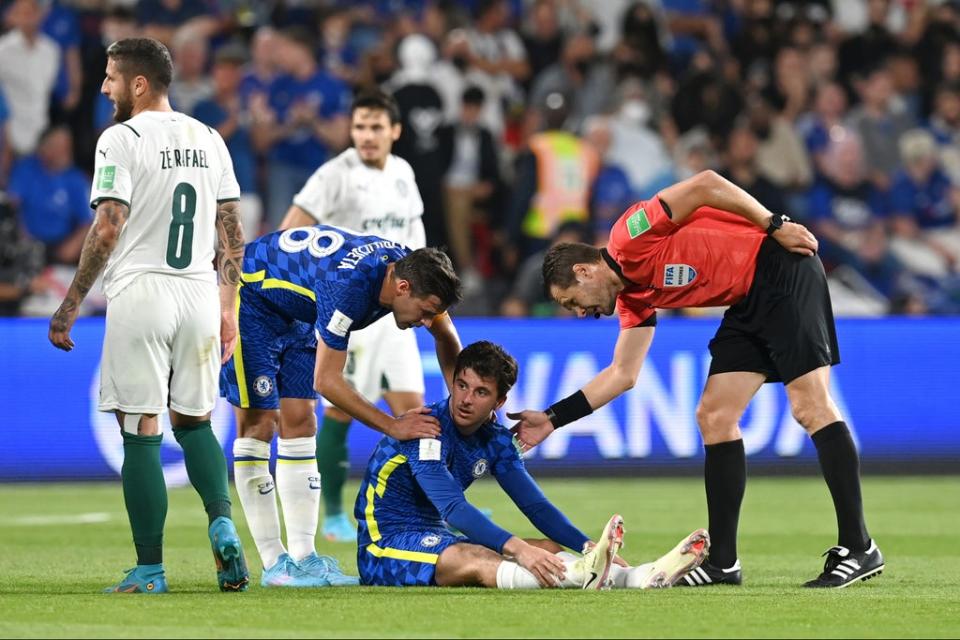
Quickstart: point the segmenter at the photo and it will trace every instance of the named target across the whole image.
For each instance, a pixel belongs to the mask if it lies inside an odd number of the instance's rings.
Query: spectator
[[[562,127],[568,116],[567,99],[559,93],[547,95],[543,110],[545,130],[532,136],[528,148],[517,160],[517,177],[510,206],[509,237],[517,254],[507,261],[513,266],[535,253],[546,248],[562,223],[570,221],[588,224],[590,192],[599,168],[599,159],[595,150],[588,144]]]
[[[0,191],[0,316],[14,316],[20,314],[22,303],[29,293],[32,279],[43,269],[45,256],[42,244],[33,240],[25,235],[13,207],[3,191]]]
[[[555,0],[535,0],[530,11],[530,23],[528,31],[522,37],[530,68],[529,81],[536,79],[542,71],[560,59],[564,44],[564,35],[561,29]]]
[[[672,173],[671,158],[666,146],[660,134],[652,128],[652,112],[645,87],[640,81],[632,80],[621,84],[621,103],[616,113],[610,117],[611,144],[607,154],[607,160],[623,169],[627,173],[633,190],[639,193],[648,193],[653,185],[661,185],[665,176]]]
[[[866,4],[867,24],[858,32],[844,40],[839,49],[841,77],[848,81],[856,77],[865,75],[879,62],[883,61],[888,55],[898,47],[898,41],[888,26],[890,16],[891,2],[887,0],[868,0]]]
[[[76,264],[93,216],[89,204],[90,179],[72,164],[72,135],[66,126],[56,126],[46,131],[41,137],[36,155],[24,157],[13,168],[10,181],[9,194],[16,204],[23,224],[30,236],[46,245],[48,263]]]
[[[622,168],[609,160],[609,151],[612,140],[611,128],[607,117],[599,116],[587,119],[584,125],[584,138],[596,151],[600,160],[600,168],[593,187],[590,207],[594,242],[599,245],[605,245],[613,224],[632,203],[643,198],[634,191],[627,174]]]
[[[59,0],[54,0],[47,6],[41,30],[56,42],[60,50],[61,56],[57,81],[54,91],[54,97],[59,106],[67,113],[74,111],[80,102],[83,83],[83,70],[80,51],[80,42],[81,34],[76,12],[73,8],[66,6]]]
[[[565,44],[560,61],[545,69],[535,81],[530,92],[529,105],[542,105],[547,95],[551,93],[558,93],[571,97],[570,116],[565,128],[579,132],[585,118],[610,111],[615,88],[615,80],[612,68],[607,64],[595,62],[596,53],[592,37],[584,33],[579,33],[570,37]]]
[[[620,81],[631,78],[648,80],[667,68],[667,54],[663,45],[665,38],[660,28],[660,24],[651,6],[643,2],[634,2],[627,9],[623,16],[621,27],[621,38],[612,51],[612,58],[616,67],[617,75]]]
[[[43,12],[37,0],[14,0],[7,11],[6,18],[11,29],[0,38],[0,86],[6,97],[11,113],[7,129],[11,148],[14,154],[19,156],[31,154],[35,151],[39,138],[48,125],[48,107],[59,69],[60,59],[60,50],[51,38],[40,31],[43,16]]]
[[[774,13],[774,2],[770,0],[747,0],[744,5],[740,28],[732,39],[731,50],[739,62],[742,69],[748,70],[755,65],[765,65],[771,62],[779,45],[777,23]]]
[[[940,166],[936,144],[932,135],[925,130],[915,129],[903,135],[899,143],[904,168],[895,174],[889,196],[894,232],[893,250],[902,262],[913,272],[932,277],[942,277],[957,271],[960,264],[960,226],[958,216],[960,204],[960,190],[953,186]]]
[[[322,61],[323,67],[329,74],[347,83],[352,82],[356,76],[356,68],[360,57],[349,40],[351,24],[350,12],[343,9],[334,9],[322,17],[320,21],[320,48],[317,56]]]
[[[940,147],[941,161],[953,184],[960,185],[960,83],[946,83],[939,86],[935,94],[934,109],[928,124],[928,129]]]
[[[749,98],[746,112],[749,125],[758,139],[757,161],[760,172],[764,177],[784,192],[791,210],[796,214],[803,208],[802,203],[798,203],[799,196],[812,182],[812,168],[804,145],[791,123],[775,112],[769,102],[760,93]]]
[[[741,111],[744,103],[739,87],[729,81],[721,74],[721,70],[715,59],[707,51],[701,51],[695,55],[687,72],[680,82],[671,104],[671,113],[681,134],[700,125],[705,126],[712,135],[725,136],[737,116]]]
[[[278,63],[279,35],[275,29],[269,26],[262,26],[257,29],[252,39],[251,46],[251,59],[245,69],[239,90],[241,99],[246,102],[255,94],[261,96],[265,107],[270,88],[278,73]]]
[[[414,172],[424,203],[423,221],[429,246],[445,245],[448,240],[443,199],[444,186],[443,179],[450,165],[453,148],[451,128],[444,122],[443,102],[431,78],[431,73],[436,57],[434,46],[425,35],[414,34],[402,39],[398,52],[401,67],[388,84],[399,107],[401,118],[401,134],[394,146],[394,153],[408,161]]]
[[[241,190],[240,213],[245,233],[252,239],[260,234],[263,212],[262,202],[256,187],[256,159],[250,132],[250,114],[241,99],[239,89],[243,76],[243,69],[247,56],[244,48],[237,44],[227,44],[217,50],[211,72],[213,96],[198,102],[194,109],[194,117],[217,130],[224,140],[231,157],[236,177]]]
[[[525,259],[520,267],[512,289],[500,306],[501,315],[509,317],[547,317],[570,314],[549,297],[544,290],[542,278],[542,263],[548,247],[546,247]],[[576,222],[566,222],[559,227],[550,242],[550,246],[562,243],[590,242],[590,234],[587,226]]]
[[[722,175],[754,196],[761,204],[774,213],[792,213],[788,207],[782,190],[762,175],[759,170],[758,151],[759,145],[755,132],[745,122],[741,122],[730,133],[726,141],[723,159]]]
[[[10,159],[8,144],[7,125],[10,115],[9,108],[1,86],[0,87],[0,192],[2,192],[7,182]]]
[[[829,145],[831,132],[837,128],[842,126],[846,116],[847,108],[847,98],[845,92],[839,84],[830,82],[819,85],[816,90],[812,111],[805,114],[798,119],[797,130],[804,142],[807,151],[812,158],[817,169],[821,171],[822,155]]]
[[[495,105],[519,103],[522,96],[521,83],[525,82],[531,73],[522,40],[513,29],[509,28],[510,8],[507,0],[478,0],[474,25],[466,31],[468,47],[464,50],[467,66],[489,77],[490,82],[482,85],[488,96],[488,102]],[[491,127],[496,135],[503,131],[502,121],[499,127]]]
[[[210,12],[206,2],[195,0],[137,0],[136,5],[136,17],[144,36],[157,39],[169,47],[173,44],[177,31],[181,29],[189,29],[204,39],[208,39],[220,30],[220,21]]]
[[[335,152],[347,145],[349,123],[346,115],[351,97],[348,87],[319,68],[314,53],[314,42],[309,32],[300,27],[291,27],[281,33],[277,46],[277,59],[283,72],[270,85],[267,108],[255,115],[254,136],[258,149],[268,149],[268,171],[269,187],[266,219],[269,227],[274,228],[279,225],[294,196],[314,170]]]
[[[497,204],[500,188],[499,162],[492,134],[480,122],[485,96],[479,87],[469,87],[463,94],[460,121],[454,126],[452,136],[453,144],[452,161],[445,177],[446,213],[446,226],[452,255],[466,292],[470,292],[482,285],[480,274],[493,275],[492,252],[492,230],[502,228],[503,220]]]
[[[843,285],[847,304],[859,303],[862,310],[873,301],[875,313],[886,312],[892,298],[900,294],[903,283],[902,267],[891,252],[886,233],[884,196],[868,178],[862,145],[856,135],[847,129],[839,128],[833,131],[829,146],[824,149],[822,170],[809,194],[809,223],[820,241],[819,253],[828,269],[839,269],[836,275]],[[858,278],[846,277],[848,270],[855,272]],[[877,308],[878,294],[884,299]]]
[[[209,99],[213,94],[212,82],[206,74],[207,61],[209,48],[207,41],[199,32],[184,27],[177,32],[173,39],[172,57],[174,64],[174,76],[169,88],[169,96],[172,107],[179,112],[192,115],[197,102]]]

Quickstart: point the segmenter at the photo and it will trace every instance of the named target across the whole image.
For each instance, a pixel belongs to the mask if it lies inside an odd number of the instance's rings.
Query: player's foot
[[[305,558],[297,562],[298,566],[304,571],[309,574],[326,580],[330,586],[355,586],[359,585],[359,577],[345,575],[341,569],[337,560],[328,556],[321,556],[314,552]]]
[[[618,514],[611,517],[606,525],[600,538],[595,546],[584,553],[580,561],[583,571],[582,588],[593,590],[606,589],[610,587],[609,580],[610,569],[616,556],[623,544],[623,537],[624,531],[623,518]]]
[[[324,518],[322,534],[328,541],[335,542],[350,542],[355,543],[357,538],[357,531],[356,526],[351,523],[349,517],[345,512]]]
[[[710,544],[709,535],[706,529],[698,529],[686,537],[669,552],[654,562],[651,568],[639,585],[640,589],[668,588],[673,586],[686,575],[701,565],[707,556]]]
[[[134,593],[153,594],[168,593],[168,588],[162,563],[151,565],[140,565],[128,570],[125,578],[115,585],[104,589],[104,593]]]
[[[245,591],[249,581],[249,576],[240,540],[233,522],[229,518],[221,516],[215,519],[209,526],[208,533],[216,563],[218,582],[221,591]]]
[[[875,542],[871,539],[869,548],[862,552],[852,552],[847,547],[835,546],[827,550],[823,555],[827,557],[823,571],[816,579],[806,582],[804,586],[810,588],[844,588],[859,581],[864,581],[881,574],[885,566],[883,557]]]
[[[294,561],[288,554],[284,552],[272,567],[264,570],[261,579],[261,587],[316,588],[331,586],[330,582],[323,577],[311,574]]]
[[[709,562],[704,562],[699,566],[683,576],[674,586],[693,587],[699,587],[721,585],[742,585],[741,565],[738,559],[733,566],[724,569],[713,565]]]

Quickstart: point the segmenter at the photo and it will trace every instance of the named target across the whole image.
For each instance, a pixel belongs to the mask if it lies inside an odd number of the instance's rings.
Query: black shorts
[[[745,298],[728,309],[716,334],[709,344],[712,359],[709,374],[736,372],[757,372],[766,375],[766,382],[781,382],[785,384],[815,369],[840,362],[835,326],[825,272],[818,256],[805,256],[789,252],[772,238],[765,238],[759,250],[754,280]]]

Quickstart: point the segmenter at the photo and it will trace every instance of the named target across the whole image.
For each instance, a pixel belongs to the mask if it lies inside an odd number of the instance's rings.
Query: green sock
[[[122,431],[124,446],[124,460],[121,472],[124,499],[136,548],[138,565],[160,564],[162,560],[163,529],[168,506],[166,489],[161,462],[160,449],[162,435],[150,436],[133,435]]]
[[[347,434],[350,422],[344,423],[324,415],[322,426],[317,435],[317,451],[318,469],[321,476],[322,496],[325,508],[325,515],[329,517],[342,513],[342,492],[347,476],[348,467],[347,446]]]
[[[186,468],[191,483],[201,498],[210,522],[219,517],[231,518],[231,506],[226,463],[222,448],[212,431],[210,421],[204,421],[193,425],[173,429],[175,437],[183,450]]]

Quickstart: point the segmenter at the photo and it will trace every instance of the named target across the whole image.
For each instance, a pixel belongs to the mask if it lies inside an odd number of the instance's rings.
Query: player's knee
[[[696,411],[696,419],[702,435],[706,437],[720,437],[737,431],[739,417],[736,413],[721,405],[708,401],[701,400]]]
[[[278,416],[271,412],[250,412],[246,415],[238,416],[237,425],[237,431],[238,437],[252,438],[266,442],[271,442],[279,426]]]
[[[808,432],[812,432],[827,424],[835,421],[839,418],[828,397],[821,397],[806,396],[791,399],[791,412],[796,421]]]

